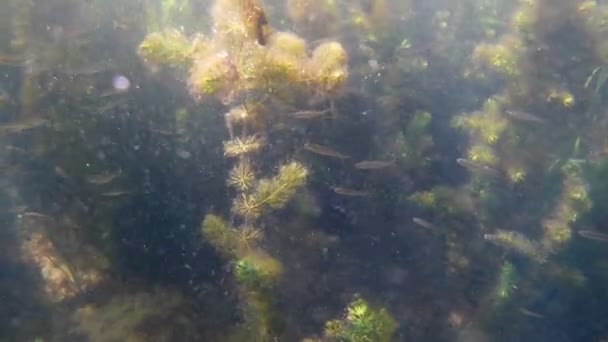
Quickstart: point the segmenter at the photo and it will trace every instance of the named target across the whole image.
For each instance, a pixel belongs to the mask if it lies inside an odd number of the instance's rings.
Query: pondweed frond
[[[224,155],[228,157],[235,157],[256,152],[262,148],[263,144],[263,140],[257,136],[250,136],[243,138],[238,138],[224,142]]]
[[[264,204],[274,209],[282,208],[296,192],[297,188],[301,187],[306,182],[309,172],[307,168],[301,164],[294,161],[282,166],[279,171],[278,175],[273,178],[260,181],[256,190],[256,195],[262,202]]]
[[[239,250],[241,254],[255,247],[258,242],[263,238],[263,234],[261,230],[250,226],[245,226],[235,230],[236,234],[236,238]]]
[[[202,223],[201,231],[204,238],[212,244],[214,248],[218,250],[218,251],[227,255],[233,255],[237,248],[237,242],[235,238],[234,233],[227,223],[221,218],[212,214],[207,214]]]
[[[267,206],[273,209],[278,209],[284,206],[291,198],[295,194],[296,190],[304,184],[308,176],[308,169],[298,162],[290,162],[280,167],[278,175],[270,179],[264,179],[259,182],[253,194],[242,194],[235,202],[233,208],[233,212],[248,219],[257,219],[260,215],[261,211]]]
[[[232,210],[235,214],[239,215],[249,220],[253,220],[258,218],[260,216],[261,212],[262,205],[259,199],[255,195],[247,194],[242,194],[236,198],[233,205]]]
[[[230,171],[228,179],[228,185],[236,188],[241,191],[249,190],[253,185],[255,181],[255,175],[251,166],[251,164],[248,159],[243,159]]]

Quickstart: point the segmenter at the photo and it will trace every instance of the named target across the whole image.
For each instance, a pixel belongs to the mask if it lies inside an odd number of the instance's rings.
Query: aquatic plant
[[[167,65],[173,67],[185,67],[192,63],[196,55],[204,53],[208,48],[208,44],[202,36],[191,40],[185,36],[182,32],[174,29],[168,29],[162,32],[155,32],[148,35],[141,43],[138,50],[139,54],[147,61],[159,65]]]
[[[276,209],[283,207],[293,196],[296,190],[305,183],[308,175],[308,170],[302,165],[296,162],[291,162],[282,166],[276,176],[271,179],[263,179],[258,182],[253,193],[248,194],[244,193],[235,200],[233,208],[233,212],[251,220],[258,218],[265,207]]]
[[[343,318],[329,321],[325,326],[324,336],[330,341],[351,342],[386,342],[390,341],[397,327],[397,323],[384,308],[375,308],[370,306],[368,302],[361,298],[358,298],[349,304]]]

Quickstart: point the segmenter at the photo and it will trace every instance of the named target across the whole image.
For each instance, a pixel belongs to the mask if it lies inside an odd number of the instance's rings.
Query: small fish
[[[24,57],[20,55],[14,55],[0,54],[0,65],[13,66],[22,66],[25,62],[25,57]]]
[[[581,237],[588,239],[590,239],[604,242],[608,242],[608,234],[603,233],[592,230],[579,230],[578,233]]]
[[[371,193],[367,191],[349,188],[341,187],[331,187],[333,191],[337,194],[344,195],[344,196],[361,197],[369,196]]]
[[[584,85],[584,88],[588,88],[592,80],[596,74],[601,68],[602,67],[596,67],[592,72],[588,78],[587,77],[586,81]]]
[[[387,161],[375,160],[373,161],[364,161],[358,162],[354,165],[356,169],[367,170],[373,170],[385,168],[393,165],[395,161]]]
[[[185,150],[179,149],[176,151],[177,156],[183,159],[189,159],[192,155],[191,153]]]
[[[528,122],[542,124],[547,122],[543,119],[535,115],[526,112],[514,110],[506,110],[505,112],[508,116],[514,120],[524,122]]]
[[[477,163],[473,161],[467,159],[461,158],[457,158],[456,161],[458,164],[474,172],[479,172],[493,176],[497,177],[501,175],[499,171],[491,167]]]
[[[47,125],[49,122],[48,120],[41,118],[34,117],[18,121],[0,125],[0,134],[10,134],[19,133],[39,127]]]
[[[103,173],[91,175],[86,178],[87,182],[92,183],[90,184],[101,185],[106,184],[117,178],[120,174],[121,173],[118,172],[114,173]]]
[[[332,148],[316,144],[306,143],[304,146],[304,148],[316,154],[341,159],[346,159],[350,158],[350,157],[340,153],[334,149]]]
[[[0,89],[0,109],[3,105],[7,104],[11,104],[12,102],[11,98],[8,94],[7,92],[2,89]]]
[[[427,221],[417,217],[413,217],[412,220],[414,223],[422,227],[430,230],[434,230],[435,228],[435,226],[431,223]]]
[[[48,215],[42,213],[31,211],[27,211],[20,214],[22,217],[27,218],[40,219],[52,221],[54,219]]]
[[[101,196],[106,197],[121,197],[127,195],[128,195],[132,192],[127,191],[118,190],[114,191],[111,191],[102,193]]]
[[[56,165],[54,170],[56,175],[61,178],[65,180],[71,180],[71,178],[67,172],[61,167],[57,165]]]
[[[543,319],[544,317],[544,316],[535,312],[529,310],[525,308],[520,308],[520,310],[519,310],[523,315],[540,319]]]
[[[299,111],[289,114],[289,115],[295,119],[302,120],[309,120],[318,118],[330,113],[330,109],[326,109],[324,110],[305,110]]]
[[[173,130],[168,129],[164,129],[150,128],[149,130],[154,133],[164,136],[175,136],[179,135],[178,133],[173,131]]]

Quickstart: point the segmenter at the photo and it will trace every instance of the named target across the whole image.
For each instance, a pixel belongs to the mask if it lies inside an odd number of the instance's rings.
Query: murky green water
[[[457,1],[387,0],[129,0],[125,1],[9,0],[0,5],[0,341],[332,341],[347,342],[424,341],[601,341],[607,340],[608,223],[608,6],[600,1],[560,0],[461,0]]]

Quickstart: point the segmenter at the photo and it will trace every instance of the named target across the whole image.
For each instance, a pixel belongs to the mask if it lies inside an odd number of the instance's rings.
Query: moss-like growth
[[[522,74],[518,61],[518,53],[522,44],[516,37],[508,36],[498,44],[481,44],[476,47],[473,54],[475,59],[483,63],[487,67],[507,77],[516,77]]]
[[[496,166],[499,160],[492,148],[488,146],[480,145],[474,145],[469,149],[468,154],[468,158],[472,161],[479,164],[489,166]]]
[[[218,216],[210,214],[207,214],[201,226],[201,230],[203,235],[207,241],[212,244],[215,249],[228,256],[234,255],[237,249],[236,239],[228,223]]]
[[[346,52],[339,42],[327,42],[318,46],[313,52],[308,68],[310,74],[313,82],[319,86],[321,90],[329,93],[333,93],[343,86],[348,78],[347,63],[347,56]]]
[[[188,82],[190,91],[194,97],[201,98],[205,96],[217,95],[228,96],[233,90],[239,77],[235,64],[228,54],[220,52],[195,61],[190,71],[190,76]]]
[[[280,262],[261,250],[253,250],[234,262],[234,269],[236,278],[239,283],[250,289],[257,289],[270,286],[276,283],[282,273],[282,266]]]
[[[167,30],[162,32],[157,32],[149,34],[142,42],[139,47],[139,53],[146,61],[160,65],[167,65],[173,67],[187,67],[197,55],[207,52],[211,47],[204,37],[198,36],[193,40],[188,39],[183,33],[177,30]]]
[[[343,342],[389,342],[397,327],[397,323],[391,316],[385,308],[372,308],[364,299],[359,298],[350,303],[347,309],[345,316],[341,319],[326,322],[325,335],[330,341]]]

